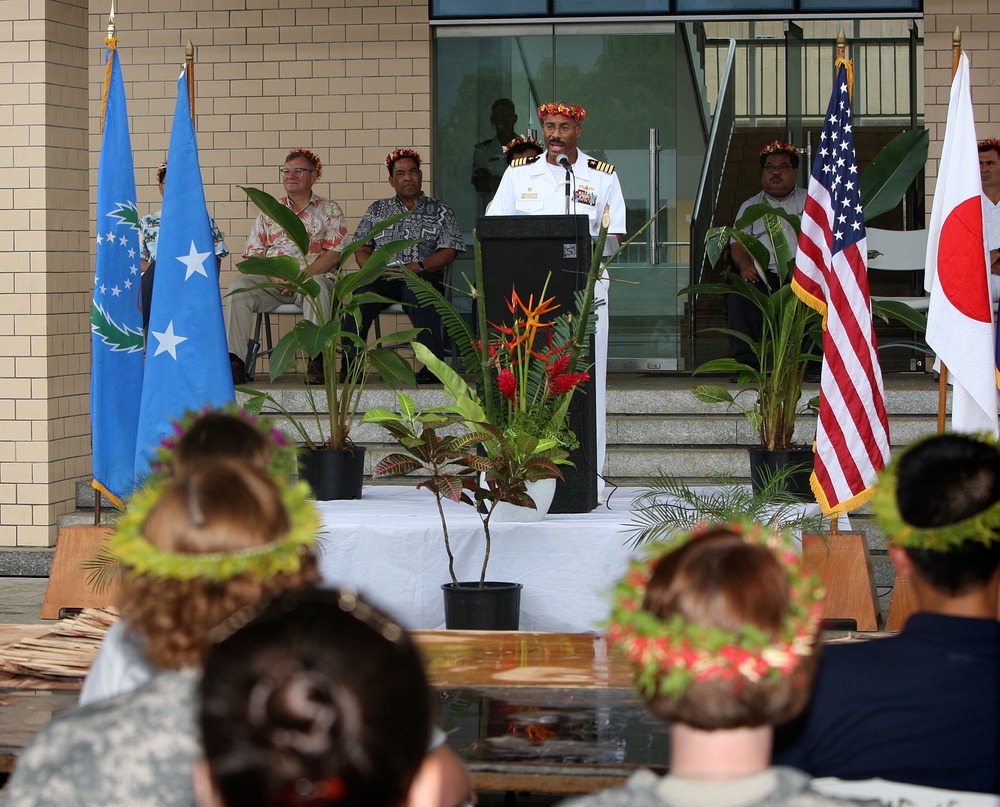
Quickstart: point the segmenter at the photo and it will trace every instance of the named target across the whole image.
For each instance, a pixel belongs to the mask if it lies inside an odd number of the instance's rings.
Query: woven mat
[[[13,675],[26,675],[42,678],[83,679],[89,670],[106,632],[118,619],[117,610],[92,608],[82,610],[78,615],[57,622],[52,630],[41,636],[24,638],[12,644],[0,647],[0,671]]]

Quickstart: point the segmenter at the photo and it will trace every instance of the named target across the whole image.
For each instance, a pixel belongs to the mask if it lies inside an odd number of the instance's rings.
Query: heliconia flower
[[[498,387],[504,396],[513,402],[515,401],[516,388],[517,384],[516,378],[513,373],[509,368],[504,368],[498,373],[497,380]]]

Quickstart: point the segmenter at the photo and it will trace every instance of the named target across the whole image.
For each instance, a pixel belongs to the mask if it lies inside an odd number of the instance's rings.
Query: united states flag
[[[847,512],[870,499],[877,474],[885,465],[890,455],[888,424],[867,279],[867,245],[854,144],[846,65],[841,64],[833,91],[810,180],[800,235],[792,288],[803,301],[823,314],[823,359],[819,417],[817,426],[812,490],[825,514]]]

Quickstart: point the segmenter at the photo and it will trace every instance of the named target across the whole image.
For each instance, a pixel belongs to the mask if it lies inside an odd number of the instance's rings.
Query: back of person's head
[[[200,464],[218,459],[231,459],[238,460],[263,471],[271,457],[271,444],[263,432],[252,422],[233,414],[223,411],[211,411],[200,416],[178,437],[174,450],[174,472],[179,475]]]
[[[215,790],[226,807],[254,807],[258,805],[337,805],[341,807],[395,807],[402,804],[427,751],[430,734],[430,692],[418,653],[405,631],[384,614],[349,592],[307,590],[278,597],[257,617],[209,649],[202,678],[200,721],[204,751]]]
[[[822,591],[815,579],[803,577],[797,552],[787,539],[760,526],[715,525],[652,547],[649,561],[637,561],[619,587],[610,636],[635,664],[637,683],[649,709],[660,718],[706,731],[777,724],[797,715],[807,703],[816,666],[815,643],[820,615]]]
[[[957,596],[986,585],[1000,566],[1000,449],[994,441],[969,435],[941,434],[924,440],[909,448],[883,475],[876,504],[879,517],[891,543],[904,548],[921,576],[927,583],[949,596]]]
[[[188,473],[133,497],[108,547],[127,572],[119,604],[128,628],[139,632],[148,660],[162,668],[175,668],[200,662],[207,647],[209,632],[240,609],[264,596],[307,585],[318,579],[313,548],[318,525],[316,510],[307,502],[308,486],[280,487],[263,471],[229,459],[198,464]]]

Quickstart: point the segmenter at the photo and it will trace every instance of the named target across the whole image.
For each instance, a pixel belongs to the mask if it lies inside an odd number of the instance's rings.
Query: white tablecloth
[[[432,492],[399,486],[367,486],[362,500],[319,502],[326,534],[321,540],[321,572],[325,585],[354,587],[410,629],[444,628],[443,596],[439,585],[450,581],[440,521]],[[523,583],[520,626],[522,630],[576,632],[598,630],[609,611],[609,588],[624,572],[630,552],[624,525],[632,518],[631,503],[639,490],[619,488],[606,504],[587,514],[550,515],[534,524],[491,524],[492,544],[487,580]],[[485,544],[480,520],[470,506],[445,501],[445,510],[458,578],[462,582],[479,579]]]

